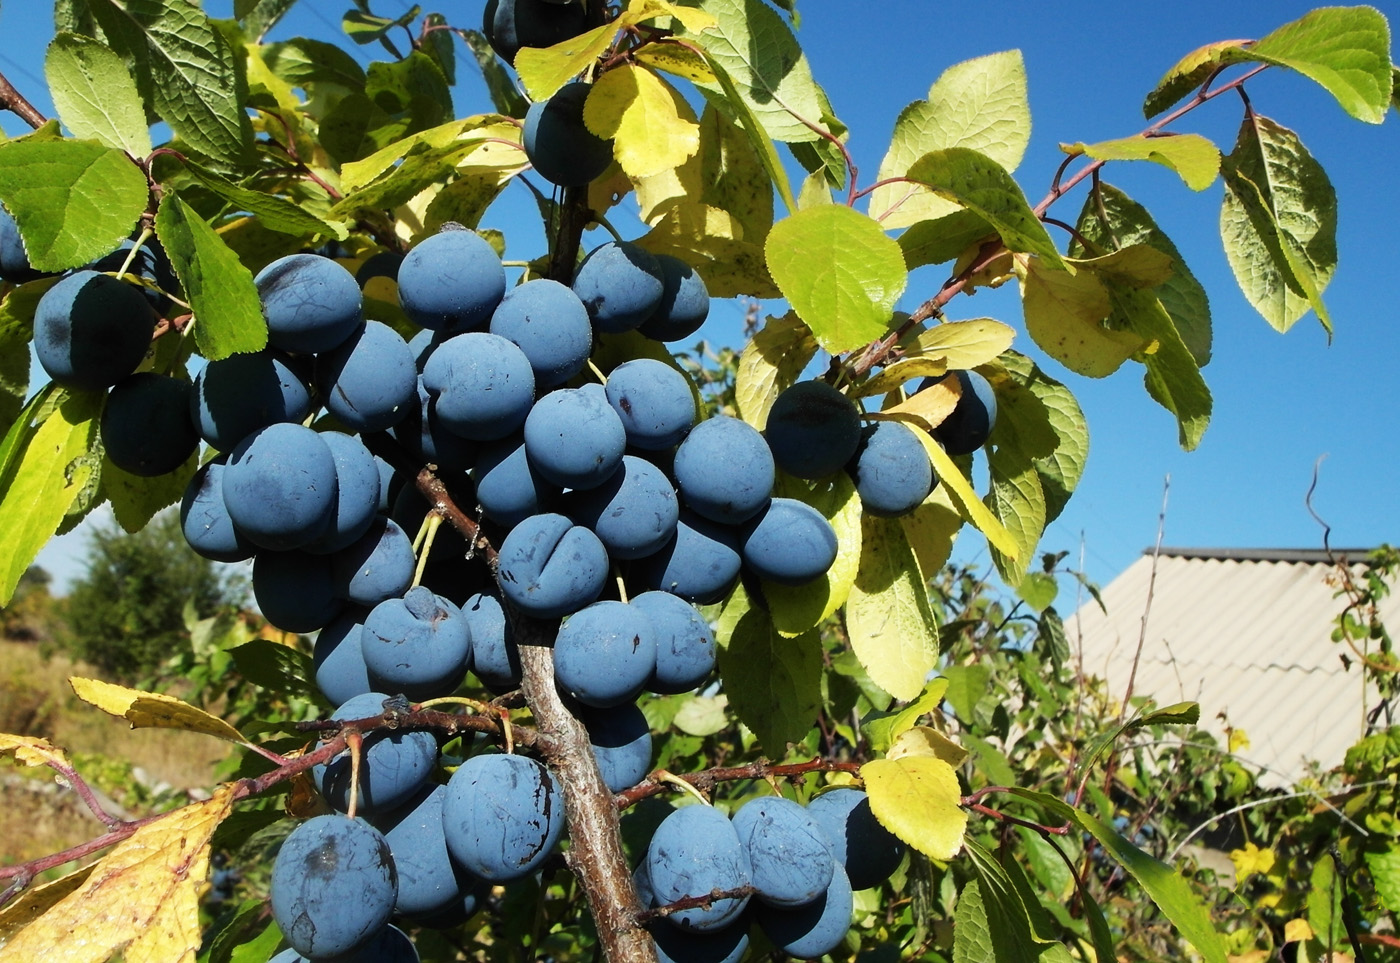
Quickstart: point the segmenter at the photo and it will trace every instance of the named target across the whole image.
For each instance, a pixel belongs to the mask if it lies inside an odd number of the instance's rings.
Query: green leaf
[[[1234,62],[1244,58],[1238,56],[1248,40],[1225,40],[1205,45],[1189,53],[1170,69],[1147,96],[1144,103],[1144,114],[1149,119],[1171,107],[1201,85],[1223,64]]]
[[[1080,764],[1080,771],[1088,772],[1103,753],[1125,733],[1136,731],[1148,726],[1173,724],[1194,725],[1199,721],[1200,711],[1199,703],[1183,702],[1159,708],[1153,707],[1137,713],[1132,717],[1101,734],[1093,743]]]
[[[296,0],[235,0],[234,15],[238,19],[247,35],[255,41],[260,42],[267,32],[281,20],[294,4]]]
[[[979,57],[948,67],[930,89],[928,99],[910,104],[898,116],[889,148],[881,164],[876,180],[906,176],[921,156],[948,147],[964,147],[982,152],[1008,171],[1017,168],[1029,141],[1031,127],[1024,62],[1019,49]],[[869,211],[888,229],[906,227],[925,220],[947,216],[957,208],[916,185],[897,183],[878,187],[871,195]]]
[[[1037,613],[1043,613],[1051,606],[1058,593],[1058,584],[1054,576],[1045,572],[1028,572],[1015,587],[1016,594],[1023,600]]]
[[[483,34],[476,30],[465,30],[461,36],[470,50],[482,73],[485,84],[493,105],[499,113],[523,119],[528,109],[528,101],[518,90],[514,79],[498,57]]]
[[[864,515],[861,521],[861,554],[857,573],[846,603],[846,627],[852,649],[875,683],[898,699],[913,700],[923,691],[926,678],[935,669],[938,653],[937,621],[928,598],[926,582],[900,521]]]
[[[1210,306],[1205,289],[1190,271],[1173,242],[1159,227],[1144,208],[1118,189],[1106,183],[1099,183],[1097,198],[1091,194],[1086,200],[1077,227],[1082,236],[1105,250],[1145,245],[1164,255],[1172,261],[1172,275],[1153,289],[1167,311],[1186,345],[1201,367],[1210,361],[1212,336]],[[1121,328],[1121,319],[1111,326]]]
[[[928,153],[910,167],[907,177],[928,187],[937,194],[982,217],[999,235],[1009,250],[1039,255],[1055,268],[1064,269],[1064,263],[1047,231],[1006,169],[984,154],[967,148],[953,147]]]
[[[192,161],[186,161],[184,167],[198,182],[215,194],[225,199],[236,210],[254,215],[266,228],[283,233],[309,237],[326,236],[344,240],[349,234],[343,226],[329,223],[308,212],[295,202],[273,195],[243,187]]]
[[[180,280],[195,317],[194,335],[201,354],[208,360],[218,360],[234,354],[261,350],[267,344],[267,328],[252,275],[218,234],[176,194],[167,192],[157,212],[156,231]]]
[[[130,474],[106,459],[101,466],[102,490],[111,506],[118,524],[128,533],[135,533],[143,529],[157,513],[181,500],[187,485],[198,467],[199,457],[197,451],[175,470],[157,477],[141,477]]]
[[[311,658],[305,653],[293,647],[265,639],[255,639],[230,649],[229,653],[239,673],[247,680],[266,689],[318,701],[320,697],[315,684]]]
[[[768,265],[773,280],[825,350],[835,354],[857,348],[883,336],[889,329],[895,302],[903,291],[908,277],[899,246],[869,217],[840,204],[804,209],[773,225],[764,247]]]
[[[59,33],[50,44],[45,59],[45,76],[63,123],[76,138],[96,140],[105,146],[120,149],[137,158],[143,158],[151,152],[152,146],[144,108],[132,77],[121,58],[104,44],[90,38],[70,33]]]
[[[0,529],[7,535],[0,543],[0,606],[9,603],[21,576],[55,532],[84,487],[92,470],[88,464],[73,468],[97,444],[97,419],[104,397],[103,392],[66,393],[60,390],[52,394],[56,405],[48,416],[36,422],[32,416],[48,404],[46,394],[36,395],[35,402],[44,397],[46,402],[30,409],[12,425],[0,449],[0,492]]]
[[[45,292],[57,282],[58,277],[37,279],[11,288],[0,301],[0,437],[9,430],[23,409],[28,392],[31,357],[30,346],[33,336],[33,319],[36,307]]]
[[[798,380],[803,370],[815,355],[818,345],[810,330],[796,314],[790,312],[780,318],[769,318],[741,353],[735,377],[735,403],[741,418],[760,431],[765,426],[768,413],[778,394]]]
[[[933,859],[950,860],[962,849],[968,814],[960,805],[960,791],[956,772],[946,760],[928,755],[909,755],[896,759],[878,759],[864,764],[859,771],[868,795],[872,813],[883,826],[914,849]]]
[[[1223,165],[1226,189],[1221,212],[1221,233],[1229,263],[1247,299],[1274,328],[1284,332],[1311,307],[1330,336],[1332,324],[1320,297],[1336,269],[1336,194],[1325,173],[1294,132],[1260,115],[1246,116],[1235,147]]]
[[[1039,475],[1046,506],[1046,523],[1057,517],[1082,477],[1088,454],[1089,440],[1087,421],[1073,394],[1064,385],[1050,377],[1027,357],[1015,352],[1005,352],[1000,359],[1007,376],[995,383],[1000,407],[1014,427],[1017,443],[1023,444]],[[1034,404],[1024,397],[1025,393],[1036,399]]]
[[[1312,79],[1332,94],[1347,113],[1364,122],[1378,124],[1383,121],[1390,102],[1392,90],[1389,28],[1385,16],[1370,6],[1349,7],[1327,7],[1316,9],[1266,35],[1248,50],[1249,59],[1288,67]]]
[[[718,66],[734,85],[733,93],[771,139],[787,142],[811,141],[821,136],[808,125],[818,123],[822,114],[821,100],[807,60],[786,22],[761,0],[701,0],[699,7],[716,18],[716,24],[693,36],[713,68]]]
[[[31,264],[40,271],[59,271],[91,262],[115,249],[128,236],[147,205],[147,184],[142,172],[123,151],[84,141],[60,140],[13,140],[0,145],[0,199],[16,221]]]
[[[990,669],[985,665],[979,664],[946,666],[942,675],[949,681],[946,698],[957,717],[967,723],[971,723],[975,718],[974,712],[976,704],[988,691],[988,686],[991,676]]]
[[[1212,184],[1220,168],[1220,152],[1209,140],[1197,134],[1173,134],[1175,135],[1146,137],[1141,135],[1089,144],[1078,143],[1066,149],[1073,153],[1081,153],[1097,160],[1147,160],[1161,165],[1176,172],[1190,189],[1199,192]]]
[[[260,55],[268,67],[289,85],[305,89],[310,97],[326,88],[332,88],[342,93],[365,90],[366,76],[363,68],[344,50],[332,44],[306,38],[296,38],[286,41],[268,44],[259,48]]]
[[[900,734],[911,729],[922,716],[935,710],[943,700],[949,684],[946,678],[939,677],[931,680],[918,698],[901,709],[864,720],[862,727],[872,749],[877,752],[886,752]]]
[[[980,884],[980,892],[987,911],[995,952],[994,960],[1036,960],[1041,950],[1054,941],[1049,936],[1050,924],[1038,900],[1027,901],[1022,894],[1029,893],[1030,887],[1019,865],[1008,854],[1005,864],[973,839],[967,839],[966,844],[967,854]],[[1037,937],[1036,929],[1041,929],[1041,935]]]
[[[952,958],[954,963],[996,963],[1000,958],[998,949],[993,942],[993,931],[981,895],[979,881],[970,879],[960,890],[954,912]]]
[[[984,502],[1010,535],[1018,550],[1013,557],[993,551],[993,559],[1002,578],[1008,585],[1016,585],[1025,577],[1028,565],[1042,536],[1046,522],[1046,503],[1038,472],[1023,444],[993,444],[988,452],[990,486]],[[996,428],[999,432],[1002,426],[999,419]]]
[[[730,707],[741,721],[753,731],[768,756],[778,759],[785,754],[787,742],[800,742],[811,727],[821,707],[821,642],[815,631],[790,638],[779,633],[765,612],[750,608],[737,620],[727,645],[719,651],[719,670]]]
[[[713,72],[716,82],[724,96],[723,107],[734,114],[734,121],[745,131],[766,174],[789,212],[794,212],[798,210],[786,171],[774,145],[772,138],[740,94],[735,81],[719,62],[709,57],[708,52],[706,62]]]
[[[1400,849],[1393,844],[1380,851],[1370,850],[1365,853],[1365,860],[1375,887],[1376,893],[1383,905],[1392,913],[1400,912],[1400,870]]]
[[[1212,398],[1195,359],[1185,345],[1161,302],[1150,292],[1128,288],[1109,283],[1108,288],[1117,315],[1122,317],[1130,330],[1148,344],[1141,358],[1146,369],[1144,380],[1149,394],[1176,417],[1179,429],[1179,442],[1185,451],[1194,449],[1208,426],[1212,409]]]
[[[861,555],[861,505],[852,479],[845,472],[838,472],[827,478],[812,483],[782,475],[778,480],[773,494],[798,500],[813,507],[830,522],[837,538],[838,553],[831,567],[821,576],[798,587],[763,582],[763,592],[773,623],[780,633],[791,636],[801,634],[822,624],[846,603],[855,580]]]
[[[928,220],[921,220],[899,235],[898,241],[904,253],[907,267],[911,271],[924,265],[941,263],[957,258],[965,251],[989,238],[995,238],[996,232],[982,217],[970,210],[955,208],[951,213]]]
[[[1028,333],[1042,350],[1074,372],[1087,377],[1101,378],[1110,375],[1145,345],[1141,337],[1108,323],[1113,307],[1108,292],[1095,274],[1089,271],[1066,272],[1047,268],[1041,259],[1032,257],[1018,263],[1024,316]]]
[[[1072,822],[1095,837],[1108,855],[1112,856],[1134,877],[1165,916],[1202,956],[1206,963],[1228,963],[1225,941],[1213,925],[1209,909],[1182,876],[1171,867],[1137,848],[1109,826],[1090,814],[1069,805],[1053,795],[1017,787],[1009,787],[1008,792],[1027,800],[1057,817]]]
[[[229,162],[245,159],[252,147],[252,128],[244,106],[247,94],[245,81],[237,67],[234,53],[194,0],[88,0],[88,7],[100,25],[109,44],[128,64],[143,98],[189,148]]]

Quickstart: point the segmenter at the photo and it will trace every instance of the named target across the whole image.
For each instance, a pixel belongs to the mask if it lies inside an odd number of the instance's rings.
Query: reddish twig
[[[0,72],[0,109],[6,109],[16,114],[33,128],[37,130],[47,122],[45,117],[16,89],[4,75]]]

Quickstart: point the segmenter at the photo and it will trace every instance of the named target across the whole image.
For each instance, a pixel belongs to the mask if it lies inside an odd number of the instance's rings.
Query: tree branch
[[[47,122],[45,117],[16,89],[4,75],[0,72],[0,109],[7,109],[14,113],[36,130],[40,128]]]

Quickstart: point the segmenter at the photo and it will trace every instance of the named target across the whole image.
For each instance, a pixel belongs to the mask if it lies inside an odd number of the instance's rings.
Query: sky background
[[[1016,346],[1070,386],[1086,412],[1092,443],[1085,477],[1063,515],[1047,529],[1042,550],[1067,552],[1096,582],[1107,583],[1156,540],[1165,479],[1171,477],[1163,543],[1174,546],[1321,548],[1323,531],[1305,508],[1305,495],[1321,459],[1313,507],[1330,526],[1332,547],[1366,547],[1400,538],[1400,426],[1398,422],[1400,339],[1394,290],[1395,226],[1400,220],[1395,171],[1400,154],[1400,116],[1376,127],[1353,120],[1322,90],[1300,76],[1273,69],[1248,84],[1255,110],[1295,130],[1332,179],[1339,198],[1339,267],[1325,295],[1337,331],[1331,345],[1312,314],[1283,336],[1270,328],[1244,300],[1223,256],[1218,231],[1221,182],[1194,194],[1172,172],[1152,164],[1110,164],[1103,177],[1147,206],[1212,297],[1214,355],[1204,374],[1216,400],[1212,422],[1196,452],[1180,451],[1174,419],[1145,394],[1140,367],[1131,362],[1101,382],[1074,375],[1043,356],[1025,334],[1015,284],[955,299],[946,312],[951,320],[992,316],[1017,328]],[[1032,121],[1031,144],[1016,175],[1033,204],[1043,196],[1062,157],[1058,144],[1128,136],[1144,128],[1142,98],[1181,55],[1211,40],[1258,37],[1311,8],[1293,0],[1244,0],[1231,4],[1193,0],[1131,8],[1112,2],[1007,3],[954,5],[917,0],[876,0],[863,4],[800,0],[799,40],[841,120],[851,129],[849,145],[863,187],[873,182],[900,109],[921,98],[946,66],[983,54],[1019,47],[1026,60]],[[0,70],[47,115],[53,111],[42,84],[42,57],[53,27],[45,0],[7,0],[0,7]],[[513,185],[482,221],[507,233],[509,257],[534,257],[543,250],[533,203],[523,185]],[[349,2],[302,0],[269,39],[302,35],[337,41],[339,19]],[[1199,132],[1228,152],[1241,118],[1241,100],[1228,94],[1190,115],[1172,129]],[[716,343],[738,344],[743,305],[718,301],[702,334]],[[490,110],[489,99],[459,44],[458,114]],[[81,548],[81,530],[46,548],[39,560],[66,585]],[[910,310],[938,290],[947,266],[915,271],[900,309]],[[965,528],[956,557],[986,566],[988,557],[982,537]],[[444,8],[453,24],[479,27],[479,2],[458,0]],[[1084,198],[1078,190],[1052,208],[1053,215],[1073,222]],[[376,0],[375,11],[394,16],[410,7],[405,0]],[[13,135],[28,129],[12,115],[0,113],[0,128]],[[351,51],[362,64],[386,55],[377,45]],[[232,0],[209,0],[210,15],[229,16]],[[1383,13],[1400,13],[1396,3],[1382,3]]]

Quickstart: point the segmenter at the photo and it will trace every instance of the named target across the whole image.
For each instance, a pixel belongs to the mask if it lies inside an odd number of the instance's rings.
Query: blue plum
[[[473,231],[460,229],[442,231],[421,241],[405,256],[398,273],[400,305],[408,318],[421,327],[437,331],[463,332],[486,323],[506,292],[506,276],[499,257],[487,241]]]
[[[838,550],[837,538],[831,523],[814,508],[794,499],[774,498],[763,513],[745,525],[741,552],[744,565],[762,578],[785,585],[802,585],[824,574],[835,560]]]
[[[223,472],[223,491],[226,508],[239,533],[261,548],[287,550],[303,546],[322,534],[335,519],[336,510],[336,462],[330,448],[317,432],[297,424],[279,423],[265,427],[247,438],[234,449]]]
[[[386,600],[401,596],[410,588],[416,568],[416,561],[411,540],[398,524],[389,519],[378,517],[358,540],[331,556],[335,588],[339,596],[356,605],[374,606]]]
[[[199,435],[189,416],[190,382],[154,372],[138,372],[117,383],[110,391],[101,416],[100,430],[104,451],[109,460],[123,470],[142,477],[154,477],[174,471],[194,454],[199,445]]]
[[[402,598],[392,598],[377,604],[366,618],[361,634],[362,649],[371,681],[380,688],[404,694],[414,702],[449,695],[463,681],[471,653],[471,627],[457,607],[425,587],[411,588]]]
[[[443,809],[443,822],[448,849],[454,858],[475,875],[493,882],[505,882],[532,874],[544,862],[557,844],[565,823],[564,802],[553,776],[539,762],[519,755],[492,753],[472,757],[457,768],[448,783]]]
[[[559,386],[583,369],[592,348],[593,332],[587,312],[577,295],[568,287],[556,281],[538,277],[509,290],[491,317],[489,331],[514,343],[524,352],[533,370],[536,387],[543,391]]]
[[[582,609],[600,596],[606,581],[609,563],[606,550],[595,534],[559,514],[547,513],[528,517],[508,532],[499,549],[498,580],[503,597],[527,614],[540,618],[556,618]]]
[[[656,632],[657,648],[656,668],[646,688],[659,694],[677,694],[694,690],[707,680],[714,671],[716,656],[716,643],[710,627],[698,610],[689,602],[669,592],[649,590],[633,597],[629,604],[642,610],[650,619]]]
[[[984,376],[973,370],[954,370],[939,379],[926,379],[923,386],[943,380],[950,376],[955,378],[959,386],[959,399],[953,411],[934,430],[933,435],[950,455],[966,455],[984,446],[996,424],[998,409],[995,391]]]
[[[366,822],[337,815],[316,816],[298,825],[284,841],[273,864],[270,886],[270,904],[273,917],[293,949],[307,957],[324,958],[348,953],[369,942],[390,921],[397,893],[398,877],[385,837]]]
[[[710,931],[702,932],[683,930],[664,923],[653,924],[650,928],[659,963],[737,963],[744,958],[750,945],[749,926],[746,918],[741,916],[735,923]]]
[[[738,550],[740,534],[736,529],[713,522],[685,509],[681,511],[675,536],[659,552],[633,563],[632,572],[642,586],[675,594],[685,600],[699,604],[709,604],[720,601],[729,594],[740,574],[741,558]]]
[[[422,384],[434,399],[435,414],[442,427],[463,438],[478,441],[490,441],[510,435],[522,426],[531,410],[536,386],[534,373],[529,359],[515,343],[497,334],[482,332],[467,332],[453,337],[440,344],[424,365]]]
[[[427,731],[378,729],[364,736],[357,796],[361,812],[368,814],[393,809],[410,799],[431,777],[438,758],[438,748],[434,736]],[[313,767],[313,776],[328,804],[342,813],[348,808],[352,779],[352,761],[347,750],[334,757],[329,763]],[[369,692],[350,698],[332,714],[331,720],[350,721],[378,716],[384,711],[384,703],[389,697],[381,692]]]
[[[535,101],[527,111],[523,129],[523,148],[535,171],[546,180],[559,186],[572,187],[585,186],[605,171],[613,159],[613,144],[590,131],[584,123],[584,106],[592,85],[582,81],[576,81],[565,85],[545,100]]]
[[[760,904],[755,911],[755,918],[765,934],[778,949],[801,959],[815,959],[833,951],[840,945],[850,927],[853,909],[852,887],[843,868],[838,865],[833,872],[831,882],[824,893],[812,902],[796,908],[780,908]]]
[[[635,448],[651,451],[666,449],[680,443],[696,422],[696,400],[691,384],[685,375],[674,367],[654,359],[642,358],[625,362],[611,371],[605,387],[606,398],[622,420],[628,444]]]
[[[904,853],[904,844],[880,824],[872,812],[865,791],[848,788],[839,788],[815,797],[808,805],[808,811],[831,844],[834,858],[845,867],[852,888],[859,890],[878,885],[889,877],[897,868]]]
[[[927,452],[912,429],[902,423],[893,421],[878,421],[863,428],[860,446],[845,468],[853,480],[864,510],[875,516],[892,518],[907,514],[924,501],[938,483]]]
[[[317,357],[315,374],[316,384],[328,411],[356,433],[386,430],[405,418],[417,400],[417,369],[409,345],[395,330],[380,322],[372,320],[365,322],[338,347]]]
[[[273,347],[295,353],[318,353],[332,350],[350,337],[361,323],[362,298],[360,288],[348,270],[332,259],[313,254],[294,254],[277,259],[263,268],[254,279],[268,327],[268,341]]]
[[[594,603],[570,616],[558,631],[552,650],[557,684],[584,705],[598,708],[608,708],[629,702],[641,692],[655,667],[656,645],[653,626],[643,611],[620,601],[605,600]]]
[[[561,4],[554,0],[489,0],[484,9],[483,32],[492,47],[501,58],[513,64],[516,54],[521,47],[548,47],[581,34],[587,27],[585,7],[576,3]]]
[[[755,516],[769,503],[775,476],[774,458],[763,436],[748,423],[726,416],[715,416],[694,427],[676,451],[673,472],[683,503],[697,514],[716,522],[736,524]]]
[[[340,705],[355,697],[373,691],[364,662],[361,639],[361,629],[370,609],[362,606],[348,605],[318,632],[313,649],[313,671],[317,687],[331,704]]]
[[[780,393],[770,409],[764,433],[778,468],[797,477],[811,479],[823,477],[841,469],[852,457],[860,441],[861,431],[859,411],[854,402],[826,382],[810,380],[796,383]]]
[[[782,907],[795,907],[809,903],[825,893],[831,882],[835,862],[828,842],[817,824],[800,804],[779,796],[764,796],[747,801],[731,818],[735,831],[748,853],[753,871],[753,884],[760,902]]]
[[[259,610],[271,624],[285,631],[303,633],[320,629],[329,623],[343,608],[344,602],[338,594],[330,558],[301,551],[265,551],[258,552],[253,563],[252,587]]]
[[[595,326],[602,332],[616,333],[637,328],[655,313],[665,290],[665,281],[661,267],[655,256],[634,243],[613,241],[601,245],[589,253],[576,272],[573,282],[573,289],[583,303]]]
[[[518,650],[515,645],[509,621],[499,599],[494,594],[478,593],[468,598],[460,609],[472,629],[472,670],[482,684],[492,691],[500,693],[512,691],[520,686],[522,676]]]
[[[205,442],[222,452],[230,451],[255,430],[280,422],[302,422],[313,409],[312,395],[299,364],[277,350],[265,349],[259,352],[238,354],[207,363],[195,376],[190,411]]]
[[[529,464],[522,431],[505,438],[482,445],[471,474],[476,486],[477,501],[486,517],[510,528],[530,515],[550,511],[562,487],[549,482]]]
[[[435,400],[419,380],[418,402],[403,419],[391,429],[392,436],[422,464],[435,464],[441,469],[451,472],[470,471],[476,457],[477,444],[447,430],[437,415]]]
[[[679,514],[679,505],[673,485],[660,469],[639,457],[624,455],[621,466],[607,481],[597,487],[567,494],[562,502],[564,512],[577,523],[589,527],[598,537],[614,559],[636,559],[655,553],[661,549],[675,532]]]
[[[664,290],[656,309],[639,327],[640,334],[657,341],[672,342],[687,338],[699,330],[708,316],[710,301],[707,288],[701,276],[681,259],[667,254],[657,254],[656,259],[662,271]]]
[[[20,284],[43,276],[43,272],[36,271],[30,263],[15,221],[4,208],[0,205],[0,280]]]
[[[660,905],[710,894],[713,890],[727,891],[750,885],[752,881],[752,867],[747,853],[728,818],[722,812],[707,805],[690,805],[670,813],[656,829],[649,844],[646,858],[647,874],[655,901]],[[734,921],[749,903],[749,896],[718,899],[708,905],[680,911],[665,917],[674,926],[709,932],[716,930]]]
[[[626,434],[620,419],[607,401],[603,390],[595,384],[594,389],[559,389],[540,398],[530,410],[524,422],[525,449],[531,465],[547,480],[563,487],[577,489],[595,488],[606,481],[620,467],[626,446]]]
[[[637,705],[630,703],[606,709],[586,708],[580,713],[597,763],[605,784],[610,791],[619,792],[640,782],[651,771],[652,739],[645,715]]]
[[[420,957],[412,941],[403,931],[392,925],[386,925],[357,949],[334,957],[318,957],[314,960],[299,953],[293,947],[283,951],[272,958],[268,963],[324,963],[333,959],[333,963],[420,963]]]
[[[134,372],[144,358],[154,330],[155,312],[141,295],[140,290],[109,275],[87,270],[72,272],[48,289],[39,300],[34,317],[34,349],[40,365],[57,385],[76,390],[104,390]]]
[[[334,431],[319,432],[319,437],[330,450],[335,464],[335,514],[325,531],[306,546],[306,550],[321,553],[333,553],[347,548],[363,537],[375,520],[378,511],[380,475],[373,456],[358,437]]]
[[[225,505],[223,490],[223,476],[228,460],[226,455],[220,455],[199,468],[187,486],[183,495],[180,510],[182,530],[188,544],[201,557],[220,562],[237,562],[251,558],[256,550],[256,546],[239,533]]]
[[[451,908],[470,892],[480,889],[482,882],[453,861],[448,851],[444,834],[443,809],[446,793],[445,785],[424,786],[411,800],[396,809],[376,816],[371,822],[385,835],[399,875],[398,895],[395,908],[398,914],[415,919],[439,914]]]

